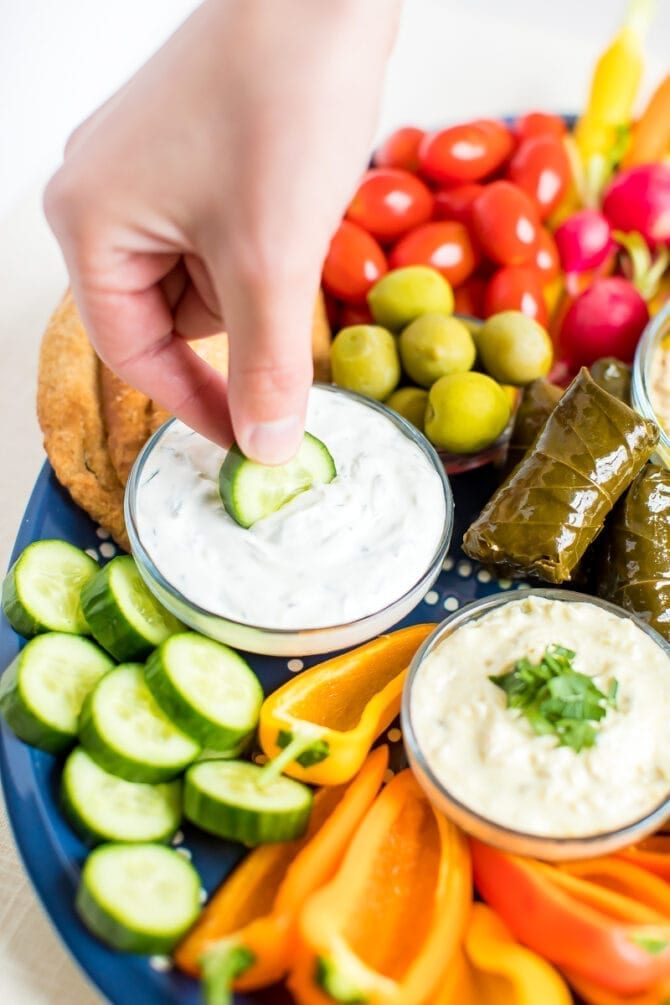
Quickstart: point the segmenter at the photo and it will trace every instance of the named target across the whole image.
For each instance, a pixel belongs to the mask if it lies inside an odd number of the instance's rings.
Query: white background
[[[58,252],[41,217],[40,194],[70,131],[133,71],[195,6],[192,0],[0,0],[0,439],[0,569],[5,567],[27,496],[43,458],[34,411],[36,361],[41,331],[66,279]],[[571,111],[583,104],[594,57],[614,33],[627,4],[622,0],[406,0],[401,30],[389,70],[379,135],[400,124],[432,125],[477,114],[511,113],[537,108]],[[15,1005],[66,1002],[70,1005],[91,1005],[99,999],[75,970],[42,916],[15,856],[7,830],[0,818],[0,1001]],[[670,53],[670,0],[658,0],[658,13],[648,41],[648,63],[641,98],[659,78]]]

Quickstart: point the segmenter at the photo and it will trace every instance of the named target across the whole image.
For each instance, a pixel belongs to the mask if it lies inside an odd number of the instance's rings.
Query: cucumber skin
[[[24,648],[14,659],[0,677],[0,713],[11,730],[22,742],[52,754],[61,753],[76,741],[76,734],[62,731],[53,726],[48,726],[39,722],[22,695],[20,684],[20,669],[25,650]]]
[[[87,622],[83,621],[76,631],[69,631],[61,626],[57,628],[44,624],[32,616],[22,603],[16,581],[17,570],[25,554],[32,546],[28,545],[21,553],[11,567],[3,580],[1,605],[6,618],[17,633],[28,639],[42,633],[55,630],[69,634],[88,635],[90,631]],[[95,574],[93,567],[99,568],[94,559],[90,559],[93,577]],[[35,545],[45,543],[36,540]],[[85,618],[82,609],[81,616]]]
[[[120,663],[142,661],[153,651],[154,645],[146,640],[128,624],[127,620],[117,605],[109,584],[110,568],[117,559],[113,559],[83,586],[81,593],[81,605],[92,634],[96,641]],[[124,559],[128,556],[117,556]]]
[[[145,666],[145,678],[147,685],[158,705],[182,732],[191,737],[203,747],[216,751],[221,751],[222,758],[227,754],[233,757],[232,751],[246,745],[253,735],[258,720],[246,731],[235,730],[219,724],[212,720],[206,723],[204,714],[194,709],[178,687],[174,683],[163,661],[163,646],[169,643],[169,638],[150,655]],[[258,687],[259,696],[258,716],[263,699],[263,692],[259,682]],[[232,655],[247,666],[244,660],[231,650]],[[251,668],[247,667],[249,673],[253,674]]]

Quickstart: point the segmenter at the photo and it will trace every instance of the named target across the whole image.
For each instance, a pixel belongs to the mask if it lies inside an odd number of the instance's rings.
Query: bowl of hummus
[[[670,468],[670,302],[648,323],[637,347],[633,369],[631,393],[633,406],[643,417],[656,421],[660,429],[660,437],[655,458]]]
[[[670,814],[670,645],[649,626],[610,603],[568,590],[530,589],[503,593],[471,603],[441,623],[417,652],[406,679],[402,710],[403,732],[410,765],[433,803],[468,833],[510,852],[553,861],[602,855],[635,841],[657,829]]]
[[[191,628],[237,648],[274,656],[299,656],[326,652],[357,645],[390,628],[414,608],[436,580],[450,543],[453,525],[453,499],[449,482],[436,452],[420,432],[385,406],[331,385],[314,385],[310,391],[306,430],[327,446],[337,473],[328,484],[315,484],[249,527],[240,526],[225,510],[219,495],[219,471],[227,453],[175,419],[162,426],[142,450],[131,473],[126,492],[126,520],[132,551],[144,580],[163,605]]]

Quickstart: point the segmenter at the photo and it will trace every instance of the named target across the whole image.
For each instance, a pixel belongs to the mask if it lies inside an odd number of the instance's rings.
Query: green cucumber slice
[[[192,925],[200,912],[200,878],[191,863],[175,851],[163,845],[147,843],[130,845],[113,843],[100,846],[91,853],[84,865],[76,897],[76,909],[88,929],[104,943],[119,950],[143,954],[168,954]]]
[[[337,473],[332,456],[323,442],[309,433],[305,433],[303,442],[296,456],[285,464],[274,466],[260,464],[246,458],[235,443],[229,450],[219,471],[219,491],[224,508],[237,523],[246,528],[276,511],[297,495],[316,484],[331,482]]]
[[[27,546],[6,575],[2,589],[2,608],[12,627],[27,639],[44,632],[53,631],[84,635],[90,631],[80,605],[81,587],[97,573],[99,566],[90,556],[70,543],[59,540],[39,540]]]
[[[229,647],[193,632],[174,634],[162,643],[148,659],[145,670],[146,682],[155,699],[166,714],[182,731],[196,740],[204,747],[225,752],[240,746],[255,730],[264,696],[260,683],[246,661]]]
[[[184,781],[184,816],[202,829],[218,836],[250,846],[292,840],[302,835],[307,828],[313,799],[312,791],[306,785],[281,775],[266,786],[262,784],[262,768],[250,762],[215,760],[194,764],[187,770]]]
[[[36,636],[28,642],[0,677],[0,712],[13,732],[24,742],[49,752],[56,753],[70,746],[77,736],[79,714],[85,698],[102,677],[114,666],[113,660],[90,639],[75,635],[54,632]]]
[[[175,726],[157,705],[145,682],[143,665],[139,664],[123,664],[108,672],[86,699],[82,708],[79,726],[79,737],[82,745],[96,762],[105,770],[129,781],[156,783],[172,780],[200,754],[200,746]]]
[[[64,812],[74,829],[85,842],[92,845],[105,841],[120,842],[168,842],[178,828],[181,820],[181,781],[175,781],[154,785],[128,781],[108,773],[97,764],[83,748],[77,747],[68,757],[64,767],[61,782],[61,801]]]
[[[92,578],[85,585],[81,592],[82,608],[92,634],[100,644],[120,662],[130,662],[143,659],[168,636],[183,629],[183,625],[156,600],[142,579],[133,558],[127,554],[113,559]]]

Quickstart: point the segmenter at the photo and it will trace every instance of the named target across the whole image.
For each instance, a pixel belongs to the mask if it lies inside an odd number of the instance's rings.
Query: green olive
[[[424,428],[424,419],[428,397],[428,392],[423,388],[408,386],[395,390],[386,401],[385,404],[406,419],[422,432]]]
[[[467,371],[473,366],[476,356],[475,343],[468,329],[461,321],[443,314],[431,313],[421,316],[407,326],[401,333],[399,343],[401,361],[405,371],[412,380],[424,387],[429,387],[438,379],[447,374]]]
[[[395,332],[399,331],[416,318],[425,313],[434,312],[449,314],[453,312],[454,299],[451,286],[441,274],[429,266],[416,265],[392,270],[379,279],[369,291],[367,301],[375,322]]]
[[[331,346],[331,369],[334,382],[340,386],[360,393],[380,401],[386,399],[396,386],[400,378],[400,364],[396,341],[389,331],[382,327],[371,325],[357,325],[342,328],[335,337]]]
[[[434,446],[452,453],[475,453],[491,445],[505,429],[510,417],[510,404],[508,395],[498,383],[486,374],[471,371],[442,377],[430,388],[425,418],[425,432]]]
[[[519,311],[505,311],[491,316],[485,321],[477,336],[477,348],[482,365],[491,376],[503,383],[523,386],[538,378],[545,377],[551,368],[553,360],[553,347],[551,339],[546,330],[537,322]]]

